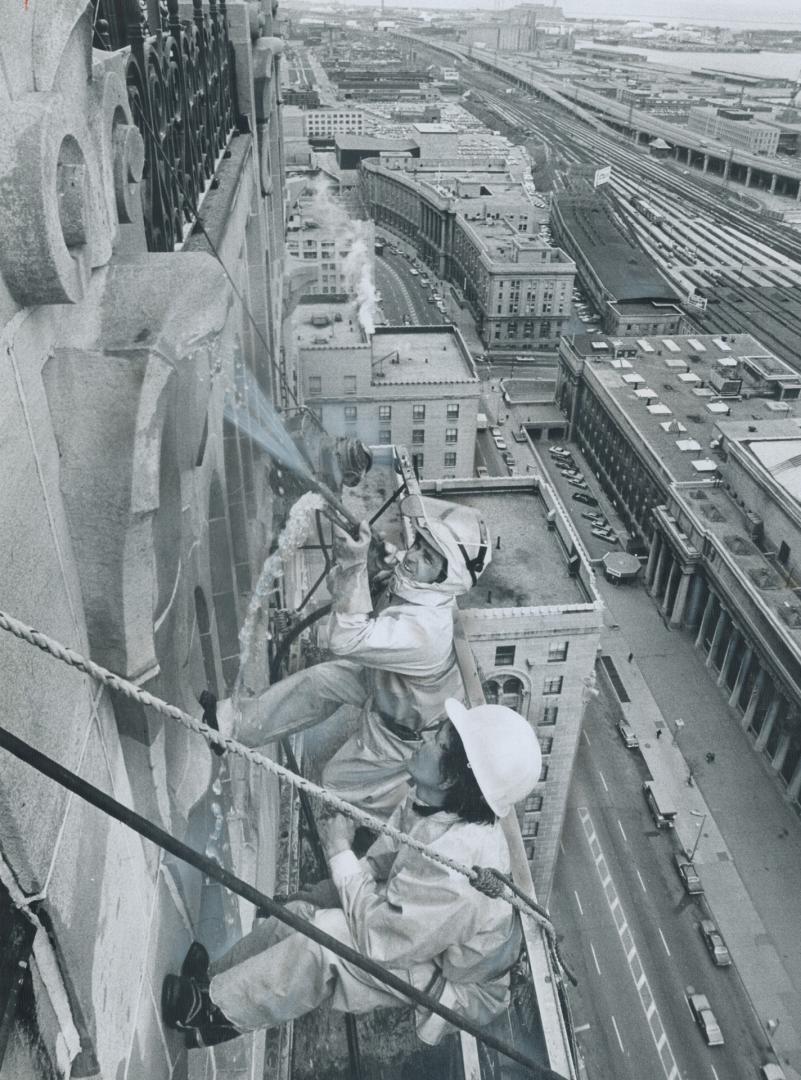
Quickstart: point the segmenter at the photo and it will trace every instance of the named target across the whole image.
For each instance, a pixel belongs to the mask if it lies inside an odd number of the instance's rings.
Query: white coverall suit
[[[382,836],[359,862],[349,850],[332,858],[332,872],[343,907],[320,909],[304,903],[292,904],[293,909],[333,936],[393,970],[395,974],[458,1013],[483,1026],[509,1005],[509,970],[518,957],[522,937],[512,907],[502,899],[490,898],[474,889],[466,878]],[[211,966],[210,998],[241,1032],[272,1026],[304,1015],[328,999],[337,1011],[364,1013],[380,1006],[401,1006],[407,999],[321,946],[274,919],[268,919]],[[391,823],[437,851],[465,863],[492,866],[508,873],[510,857],[501,825],[470,824],[443,810],[424,817],[415,812],[410,795],[394,812]],[[452,1028],[443,1018],[416,1006],[417,1036],[432,1045]]]
[[[446,580],[441,584],[419,585],[397,568],[388,589],[373,608],[365,559],[357,563],[335,565],[327,580],[334,607],[321,634],[321,642],[339,659],[317,664],[278,682],[258,698],[240,700],[241,718],[236,722],[235,736],[246,745],[255,747],[328,719],[344,704],[362,708],[360,728],[325,766],[323,784],[342,798],[377,815],[387,817],[408,791],[406,765],[419,743],[414,734],[435,726],[444,715],[444,701],[449,697],[465,699],[453,644],[453,617],[456,592],[468,591],[463,585],[465,567],[449,563]]]

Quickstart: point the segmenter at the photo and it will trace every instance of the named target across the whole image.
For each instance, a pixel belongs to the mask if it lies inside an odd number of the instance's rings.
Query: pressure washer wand
[[[323,498],[327,502],[332,513],[326,515],[340,527],[351,533],[356,540],[359,535],[361,520],[349,510],[342,500],[325,484],[313,476],[304,476],[304,483]],[[380,539],[375,530],[371,530],[375,539]]]

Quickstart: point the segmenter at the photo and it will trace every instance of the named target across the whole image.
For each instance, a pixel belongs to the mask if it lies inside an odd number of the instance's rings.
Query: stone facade
[[[0,134],[0,319],[2,329],[0,530],[5,556],[0,574],[4,610],[158,696],[197,714],[196,696],[205,686],[224,696],[239,670],[238,631],[252,583],[272,538],[269,466],[265,455],[226,418],[226,397],[247,370],[251,391],[274,397],[281,304],[283,223],[282,160],[274,78],[281,42],[270,36],[272,10],[265,4],[252,28],[247,5],[233,2],[224,13],[238,81],[231,87],[234,128],[219,133],[224,146],[214,173],[197,191],[204,229],[174,218],[175,250],[151,251],[154,168],[167,189],[180,195],[181,179],[152,157],[142,180],[148,122],[138,129],[126,89],[127,51],[92,49],[92,8],[59,0],[47,7],[18,5],[8,9],[0,51],[8,88]],[[42,1077],[47,1056],[79,1075],[172,1077],[182,1040],[162,1031],[158,1005],[161,977],[179,961],[199,918],[201,883],[122,827],[4,753],[0,786],[0,878],[15,905],[37,893],[37,917],[53,929],[31,969],[39,1026],[13,1032],[4,1065],[15,1078]],[[93,784],[180,837],[197,826],[197,808],[212,775],[212,755],[202,740],[5,633],[0,641],[5,726]],[[155,38],[144,44],[155,60]]]

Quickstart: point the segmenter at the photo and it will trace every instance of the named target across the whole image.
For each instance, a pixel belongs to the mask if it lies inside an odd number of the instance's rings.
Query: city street
[[[579,987],[571,992],[573,1015],[588,1074],[594,1080],[642,1080],[643,1076],[754,1080],[765,1042],[734,968],[715,968],[703,944],[698,928],[699,919],[709,917],[703,898],[687,896],[671,861],[678,844],[674,834],[655,829],[642,796],[641,783],[648,773],[638,752],[626,749],[613,726],[614,708],[603,696],[589,705],[577,756],[556,876],[550,903],[570,963],[578,966]],[[723,1047],[707,1047],[684,999],[687,986],[707,996],[726,1040]]]

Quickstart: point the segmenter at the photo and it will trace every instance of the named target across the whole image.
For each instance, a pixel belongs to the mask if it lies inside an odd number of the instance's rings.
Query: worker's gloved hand
[[[380,591],[393,575],[395,568],[402,559],[402,555],[396,546],[385,539],[379,534],[378,538],[374,537],[368,553],[368,573],[370,580],[371,590],[375,593]]]
[[[351,849],[356,827],[354,822],[349,818],[341,814],[336,813],[318,820],[318,830],[322,844],[329,859],[336,854]]]
[[[334,528],[334,553],[337,564],[343,568],[366,564],[368,552],[372,537],[370,526],[366,521],[361,521],[359,528],[359,536],[356,540],[351,534],[336,526]]]

